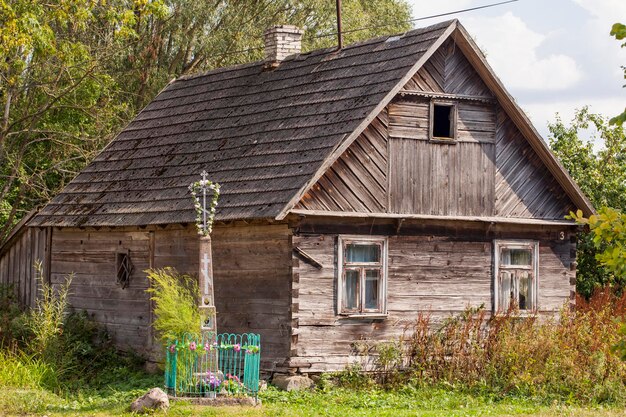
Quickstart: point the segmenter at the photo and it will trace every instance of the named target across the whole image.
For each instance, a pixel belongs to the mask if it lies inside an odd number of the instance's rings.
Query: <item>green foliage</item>
[[[595,207],[605,206],[623,210],[626,210],[626,134],[622,126],[610,126],[601,115],[590,113],[586,107],[577,111],[570,125],[566,126],[558,116],[555,123],[548,125],[551,133],[550,145],[553,151],[584,193],[588,196]],[[577,250],[578,265],[576,290],[588,298],[595,289],[615,282],[612,274],[603,267],[596,259],[598,249],[589,234],[583,233],[579,235]],[[588,140],[583,140],[582,135],[590,130],[593,132]]]
[[[58,378],[53,368],[45,362],[31,355],[30,356],[18,351],[13,351],[8,350],[0,350],[0,387],[29,388],[46,388],[53,389],[58,388]]]
[[[121,98],[120,81],[107,67],[117,52],[127,49],[130,39],[137,35],[135,28],[135,14],[146,17],[155,16],[164,9],[160,0],[115,0],[108,2],[51,0],[0,0],[0,202],[0,242],[5,238],[10,228],[27,211],[48,199],[96,154],[98,150],[110,139],[111,135],[133,112]]]
[[[588,225],[591,232],[592,242],[597,250],[596,258],[599,263],[611,273],[614,282],[620,284],[621,288],[626,282],[626,215],[617,210],[604,207],[599,210],[598,215],[592,215],[588,218],[585,218],[580,210],[569,215],[580,224]]]
[[[164,346],[168,345],[173,340],[183,340],[185,335],[198,336],[200,329],[200,318],[198,307],[199,294],[196,279],[187,275],[181,275],[171,268],[147,270],[150,287],[147,292],[151,294],[151,299],[154,303],[154,318],[153,327],[157,331]]]
[[[12,322],[20,316],[21,312],[17,301],[15,287],[10,284],[0,284],[0,348],[3,347],[10,346],[11,343],[15,338],[14,330]]]
[[[615,23],[612,27],[610,35],[615,37],[617,40],[621,41],[626,39],[626,25],[619,23]],[[621,126],[626,122],[626,109],[624,112],[610,120],[610,124],[615,124]],[[624,71],[624,77],[626,80],[626,66],[621,66]],[[626,47],[626,42],[623,42],[621,45],[622,48]]]

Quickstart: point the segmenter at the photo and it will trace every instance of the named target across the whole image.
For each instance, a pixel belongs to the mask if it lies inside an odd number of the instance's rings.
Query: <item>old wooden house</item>
[[[18,281],[26,297],[33,287],[30,266],[35,257],[42,258],[45,276],[55,284],[74,271],[72,304],[108,326],[118,344],[146,353],[151,347],[151,311],[144,269],[170,266],[192,274],[198,270],[198,242],[193,205],[187,187],[204,170],[223,187],[212,237],[218,328],[235,332],[260,332],[262,339],[262,367],[268,371],[312,372],[341,369],[351,360],[355,340],[392,340],[422,311],[440,319],[481,304],[494,314],[515,302],[523,313],[552,314],[572,299],[575,280],[575,225],[563,216],[578,208],[588,215],[594,210],[498,79],[460,22],[449,21],[398,35],[378,38],[342,48],[299,53],[302,32],[291,26],[275,27],[266,33],[266,60],[179,78],[171,83],[58,195],[1,251],[0,277]]]

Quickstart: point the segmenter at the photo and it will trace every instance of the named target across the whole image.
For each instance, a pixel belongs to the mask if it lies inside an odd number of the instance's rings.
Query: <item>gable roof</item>
[[[340,50],[326,49],[290,56],[274,71],[263,71],[263,61],[219,69],[200,75],[183,77],[171,83],[71,182],[30,222],[30,226],[128,226],[195,222],[195,213],[187,187],[206,169],[210,179],[223,185],[215,220],[267,218],[283,219],[302,196],[349,146],[444,41],[453,34],[469,41],[468,50],[495,80],[497,98],[512,102],[511,111],[520,111],[518,119],[539,140],[538,152],[563,179],[564,188],[576,204],[586,212],[593,209],[504,89],[498,91],[499,82],[457,21],[450,21],[407,32],[403,35],[382,37],[348,46]]]

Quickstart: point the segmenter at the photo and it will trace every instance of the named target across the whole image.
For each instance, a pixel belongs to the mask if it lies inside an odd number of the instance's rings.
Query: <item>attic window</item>
[[[121,287],[123,289],[127,288],[129,285],[133,267],[130,260],[129,251],[125,251],[123,252],[116,252],[116,274],[117,282]]]
[[[456,106],[454,103],[436,102],[431,102],[430,123],[431,127],[430,136],[431,139],[451,140],[455,139],[456,133]]]

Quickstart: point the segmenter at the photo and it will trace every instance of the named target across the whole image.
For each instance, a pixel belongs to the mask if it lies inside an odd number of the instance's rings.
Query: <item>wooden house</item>
[[[118,344],[144,352],[151,350],[151,311],[144,269],[170,266],[194,275],[198,269],[198,242],[193,205],[187,187],[204,170],[223,187],[212,237],[218,327],[224,331],[261,333],[263,368],[267,371],[315,372],[342,369],[354,356],[354,341],[392,340],[422,311],[439,320],[479,304],[496,313],[516,302],[523,313],[552,314],[573,298],[575,279],[575,224],[563,217],[572,209],[592,214],[591,205],[505,89],[459,21],[449,21],[394,36],[382,37],[336,49],[298,53],[302,32],[291,26],[276,27],[266,33],[266,60],[179,78],[168,85],[73,181],[28,223],[31,242],[43,259],[45,277],[55,284],[74,271],[72,304],[108,326]],[[0,259],[0,277],[27,280],[33,275],[14,271],[30,267],[18,254]]]

